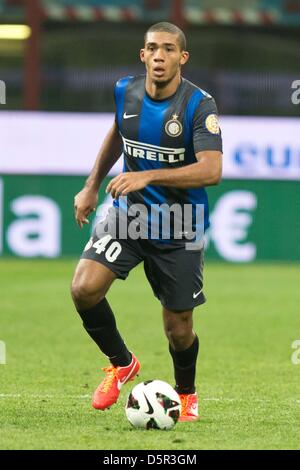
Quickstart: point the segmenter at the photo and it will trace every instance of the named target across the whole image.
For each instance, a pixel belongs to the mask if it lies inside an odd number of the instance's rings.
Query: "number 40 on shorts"
[[[113,241],[110,245],[111,239],[112,241],[112,236],[108,234],[109,235],[106,235],[100,239],[93,243],[93,239],[92,237],[86,245],[84,251],[86,251],[92,247],[96,249],[96,254],[100,254],[105,251],[105,258],[110,262],[114,262],[120,254],[122,250],[122,248],[119,242],[115,241]]]

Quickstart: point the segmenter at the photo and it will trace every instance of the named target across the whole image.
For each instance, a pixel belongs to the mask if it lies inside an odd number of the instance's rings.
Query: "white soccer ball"
[[[151,380],[140,383],[133,388],[128,397],[125,409],[126,415],[128,420],[135,428],[168,430],[174,427],[179,418],[181,411],[181,402],[178,393],[174,390],[172,386],[165,382],[160,380]]]

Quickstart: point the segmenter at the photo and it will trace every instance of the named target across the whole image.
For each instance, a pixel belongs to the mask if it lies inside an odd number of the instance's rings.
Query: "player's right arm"
[[[92,170],[87,180],[83,189],[75,196],[74,200],[75,218],[80,228],[82,228],[83,224],[88,224],[89,222],[87,218],[90,213],[95,210],[98,200],[98,192],[102,181],[119,158],[122,152],[122,140],[118,130],[117,124],[115,121],[110,130],[106,136],[100,149],[96,160]]]

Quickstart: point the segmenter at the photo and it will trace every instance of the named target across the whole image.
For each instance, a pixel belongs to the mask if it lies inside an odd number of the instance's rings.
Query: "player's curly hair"
[[[171,23],[167,22],[160,22],[151,26],[146,32],[144,38],[146,43],[146,38],[148,33],[155,32],[167,32],[171,34],[173,34],[177,36],[179,46],[181,51],[186,50],[186,39],[185,35],[181,29],[175,25]]]

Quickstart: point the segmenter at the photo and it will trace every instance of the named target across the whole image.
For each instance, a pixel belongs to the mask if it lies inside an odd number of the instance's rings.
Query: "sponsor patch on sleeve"
[[[205,125],[208,131],[213,134],[218,134],[220,133],[220,129],[219,125],[218,116],[215,114],[212,114],[208,115],[205,121]]]

